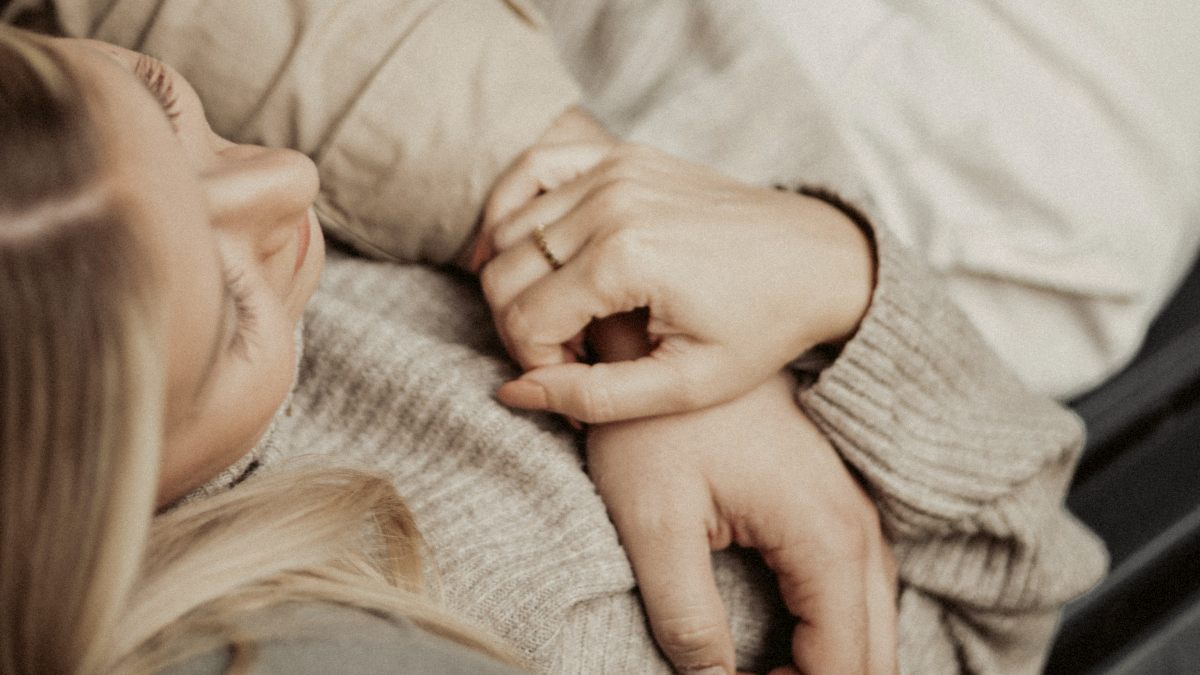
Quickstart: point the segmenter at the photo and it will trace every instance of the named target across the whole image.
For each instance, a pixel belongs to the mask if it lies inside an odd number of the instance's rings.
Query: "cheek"
[[[294,385],[295,365],[290,335],[280,340],[276,348],[267,350],[270,356],[265,355],[252,376],[243,380],[237,388],[238,393],[227,396],[221,401],[214,403],[212,417],[213,427],[221,431],[213,436],[223,441],[211,450],[221,457],[221,468],[228,466],[252,449],[267,428]]]
[[[296,362],[293,335],[289,325],[282,323],[273,331],[269,343],[264,334],[258,337],[248,359],[238,355],[229,357],[233,363],[209,396],[201,412],[169,434],[165,443],[159,488],[160,504],[169,503],[206,483],[252,450],[269,426],[294,384]]]

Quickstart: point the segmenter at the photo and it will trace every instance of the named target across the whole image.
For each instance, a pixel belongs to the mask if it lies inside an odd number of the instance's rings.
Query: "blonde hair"
[[[154,280],[143,264],[120,203],[99,187],[100,162],[82,90],[52,51],[27,34],[0,25],[0,305],[0,623],[0,673],[152,672],[210,648],[233,645],[230,671],[238,671],[253,658],[254,642],[272,637],[270,627],[236,621],[239,615],[288,601],[327,601],[413,621],[426,629],[514,664],[518,659],[502,643],[452,617],[427,597],[422,584],[421,540],[410,515],[387,477],[349,469],[307,468],[251,478],[232,491],[153,516],[162,430],[164,391],[163,317],[155,306]]]

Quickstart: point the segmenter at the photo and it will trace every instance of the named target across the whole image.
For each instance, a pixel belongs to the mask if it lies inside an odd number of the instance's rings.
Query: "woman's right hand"
[[[873,285],[874,262],[867,236],[840,211],[819,200],[787,192],[747,186],[708,170],[645,147],[583,144],[537,151],[498,183],[492,201],[502,200],[510,186],[537,183],[547,190],[488,230],[494,255],[480,276],[504,343],[528,373],[500,388],[498,398],[516,407],[556,411],[591,423],[692,410],[730,399],[751,389],[798,355],[816,345],[848,339],[866,311]],[[595,319],[647,307],[647,334],[654,351],[634,361],[589,365],[570,362],[570,350],[563,348]],[[531,234],[541,226],[547,246],[564,265],[555,271]],[[522,169],[551,177],[545,180],[518,175]]]

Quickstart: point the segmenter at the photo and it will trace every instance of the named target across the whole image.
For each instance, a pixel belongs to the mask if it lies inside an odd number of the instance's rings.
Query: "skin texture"
[[[473,259],[504,341],[529,372],[497,393],[509,405],[560,411],[590,421],[587,442],[588,468],[629,554],[657,642],[680,672],[732,673],[736,664],[726,615],[715,586],[709,553],[735,544],[758,549],[776,573],[787,607],[798,620],[792,638],[792,662],[774,672],[887,673],[896,672],[896,566],[873,504],[832,447],[793,400],[794,381],[780,366],[813,344],[847,339],[866,310],[873,282],[873,262],[865,236],[841,213],[807,197],[747,187],[648,149],[623,147],[600,129],[573,121],[572,130],[529,150],[496,184]],[[554,272],[529,234],[539,224],[564,268]],[[585,334],[599,365],[575,364]]]
[[[165,505],[205,482],[246,454],[259,439],[294,383],[295,346],[292,337],[319,279],[324,257],[323,239],[311,207],[319,187],[314,164],[299,152],[234,144],[212,133],[195,92],[178,73],[128,50],[92,40],[55,39],[49,43],[88,88],[93,104],[89,114],[99,134],[105,165],[102,187],[123,204],[155,274],[166,313],[167,357],[167,409],[158,502]]]
[[[588,467],[632,562],[657,640],[680,669],[719,664],[726,673],[734,668],[732,639],[713,577],[709,553],[735,545],[758,549],[777,576],[788,610],[799,619],[792,637],[792,661],[805,673],[891,673],[896,667],[896,568],[873,505],[825,438],[792,401],[792,377],[782,373],[734,400],[693,412],[591,426],[588,435]]]

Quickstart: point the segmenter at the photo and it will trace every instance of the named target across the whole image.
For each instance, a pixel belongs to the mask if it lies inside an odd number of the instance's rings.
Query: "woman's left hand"
[[[873,285],[873,258],[867,237],[841,212],[822,201],[790,193],[748,186],[647,147],[584,144],[552,147],[533,152],[497,185],[492,201],[503,201],[514,185],[548,191],[487,227],[494,256],[482,270],[481,281],[501,336],[511,353],[529,372],[497,393],[507,405],[556,411],[592,423],[690,410],[730,399],[749,390],[798,355],[817,344],[842,340],[852,334],[866,309]],[[652,354],[633,361],[588,366],[571,362],[568,346],[592,320],[647,307]]]
[[[758,549],[777,575],[787,608],[798,620],[792,639],[792,659],[802,673],[894,673],[896,669],[896,567],[873,505],[827,441],[793,401],[793,380],[782,372],[734,401],[691,413],[595,426],[588,430],[588,469],[608,508],[635,572],[656,640],[680,672],[714,665],[732,674],[734,653],[726,615],[715,585],[709,552],[735,544]]]

